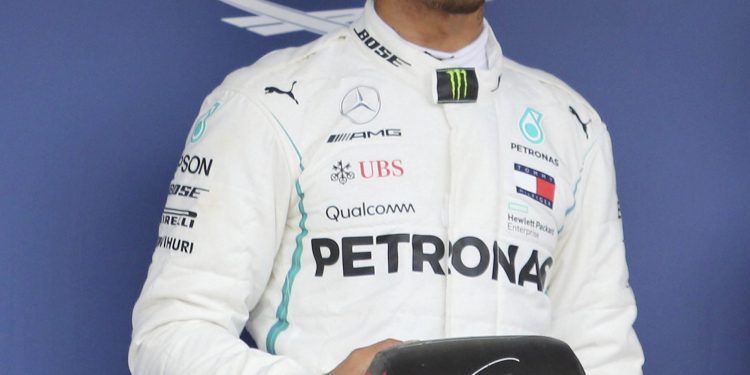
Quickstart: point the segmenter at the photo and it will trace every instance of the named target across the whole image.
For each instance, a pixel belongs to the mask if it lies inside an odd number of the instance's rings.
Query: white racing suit
[[[493,35],[487,46],[489,69],[462,69],[442,63],[393,38],[372,20],[374,9],[369,1],[362,19],[303,47],[272,52],[252,66],[235,72],[208,96],[190,133],[171,186],[147,280],[134,310],[129,365],[135,374],[321,374],[331,370],[354,349],[389,337],[405,340],[491,335],[545,335],[560,338],[572,347],[589,375],[641,374],[642,351],[632,327],[637,311],[628,280],[609,134],[596,112],[576,93],[554,77],[504,58]],[[238,337],[245,326],[259,344],[259,349],[248,348]]]

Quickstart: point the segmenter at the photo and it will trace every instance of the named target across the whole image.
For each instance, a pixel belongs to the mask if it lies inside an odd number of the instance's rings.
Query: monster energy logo
[[[458,103],[475,102],[478,95],[478,82],[475,70],[471,68],[450,68],[448,69],[442,69],[437,71],[437,85],[438,103]]]
[[[450,77],[452,96],[453,100],[460,100],[467,97],[468,93],[468,88],[467,71],[464,69],[451,69],[447,71]]]

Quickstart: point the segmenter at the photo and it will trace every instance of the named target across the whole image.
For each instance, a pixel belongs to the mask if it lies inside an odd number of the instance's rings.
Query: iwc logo
[[[526,140],[533,144],[538,144],[542,143],[544,139],[544,135],[541,123],[543,117],[542,113],[530,107],[527,107],[519,122],[520,129]]]
[[[347,93],[344,97],[341,103],[341,114],[348,118],[355,124],[365,124],[371,122],[379,113],[381,106],[381,102],[379,92],[374,88],[366,86],[358,86]]]

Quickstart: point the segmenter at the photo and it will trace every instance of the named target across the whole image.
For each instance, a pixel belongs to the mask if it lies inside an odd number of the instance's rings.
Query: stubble
[[[470,14],[475,12],[481,8],[485,4],[485,0],[420,0],[428,7],[443,12],[451,14]]]

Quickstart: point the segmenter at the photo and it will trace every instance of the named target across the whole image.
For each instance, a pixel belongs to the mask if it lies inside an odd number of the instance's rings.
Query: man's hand
[[[387,339],[368,346],[359,348],[351,352],[346,359],[337,366],[334,370],[326,375],[364,375],[373,359],[376,354],[381,351],[391,347],[402,343],[401,341],[393,339]]]

